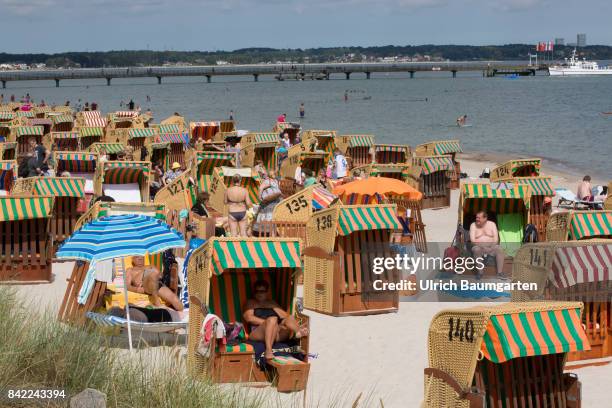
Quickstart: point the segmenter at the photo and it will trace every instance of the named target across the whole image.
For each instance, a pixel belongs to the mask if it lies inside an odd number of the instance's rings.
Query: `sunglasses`
[[[259,290],[255,290],[255,293],[267,293],[267,290],[265,289],[261,289]]]

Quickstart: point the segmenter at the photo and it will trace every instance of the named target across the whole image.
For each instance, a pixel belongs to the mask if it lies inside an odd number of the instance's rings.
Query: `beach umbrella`
[[[341,185],[333,189],[333,193],[339,196],[342,201],[346,204],[362,204],[381,203],[386,196],[399,196],[407,199],[416,200],[420,200],[423,196],[421,192],[401,180],[383,177],[370,177],[365,179],[357,180]]]
[[[55,257],[59,259],[89,261],[89,268],[78,296],[78,302],[84,305],[94,285],[96,262],[121,257],[138,255],[142,256],[162,252],[168,249],[185,247],[186,243],[181,234],[162,221],[149,216],[138,214],[124,214],[101,217],[86,224],[74,233],[60,246]],[[129,310],[127,298],[127,284],[124,279],[124,286],[129,341],[131,350],[132,345]]]

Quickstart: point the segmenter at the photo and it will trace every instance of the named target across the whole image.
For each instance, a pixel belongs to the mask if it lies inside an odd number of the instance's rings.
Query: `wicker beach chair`
[[[448,155],[440,156],[415,156],[412,160],[412,165],[409,172],[409,183],[423,193],[422,209],[437,208],[442,208],[450,206],[450,182],[455,171],[455,166],[452,156]]]
[[[458,189],[460,185],[460,180],[461,168],[460,163],[457,159],[457,153],[463,153],[459,140],[444,140],[440,141],[434,141],[419,145],[415,149],[415,156],[431,156],[450,155],[454,165],[454,170],[449,173],[450,178],[449,189]]]
[[[50,232],[53,243],[52,256],[54,256],[56,248],[68,237],[72,234],[76,223],[81,214],[79,211],[79,201],[83,200],[85,195],[85,179],[72,177],[33,177],[31,178],[23,178],[16,181],[12,194],[17,197],[39,197],[50,196],[55,198],[55,203],[50,221]]]
[[[398,311],[398,292],[376,291],[373,287],[372,263],[374,258],[393,256],[389,245],[392,233],[401,229],[397,216],[396,206],[387,204],[348,206],[338,204],[313,215],[307,224],[307,246],[304,250],[304,306],[315,311],[336,316],[359,315],[393,312]],[[399,275],[398,270],[388,270],[376,277],[384,282],[396,282]]]
[[[513,281],[536,283],[537,291],[512,291],[512,301],[516,302],[537,300],[542,301],[559,300],[584,302],[584,312],[582,316],[582,324],[591,345],[591,351],[581,351],[568,354],[569,361],[604,358],[612,356],[612,277],[610,270],[612,263],[612,240],[592,240],[588,241],[558,242],[527,244],[520,249],[515,258],[512,275]]]
[[[209,378],[216,382],[253,382],[272,381],[280,392],[305,390],[310,366],[308,362],[308,336],[301,337],[299,347],[303,354],[302,359],[275,357],[263,371],[256,363],[253,344],[247,343],[227,346],[219,339],[207,357],[196,352],[200,339],[200,330],[206,314],[211,313],[216,315],[224,322],[241,322],[245,302],[252,297],[252,285],[258,278],[269,281],[273,298],[282,308],[295,315],[299,323],[308,326],[308,317],[298,312],[295,308],[297,279],[301,271],[300,246],[299,240],[283,238],[213,238],[192,254],[189,260],[188,283],[191,299],[198,300],[202,307],[190,307],[187,363],[189,373],[196,378]]]
[[[50,282],[52,277],[51,268],[51,253],[52,241],[50,231],[50,220],[54,212],[55,201],[53,197],[0,197],[0,282]]]
[[[549,219],[547,225],[547,241],[569,241],[590,239],[597,238],[612,238],[612,210],[593,210],[577,211],[571,210],[566,212],[560,212],[552,214]]]
[[[428,353],[429,367],[424,370],[424,400],[422,406],[429,408],[458,407],[470,408],[533,407],[579,407],[581,398],[580,384],[575,375],[564,372],[565,355],[569,352],[589,349],[589,343],[580,322],[582,307],[581,302],[554,302],[547,304],[540,302],[526,303],[512,303],[499,306],[480,306],[467,309],[446,310],[435,315],[431,322],[428,339]]]

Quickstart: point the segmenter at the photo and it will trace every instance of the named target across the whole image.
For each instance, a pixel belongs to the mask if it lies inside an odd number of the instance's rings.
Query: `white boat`
[[[587,61],[586,58],[581,60],[576,57],[576,50],[574,49],[570,59],[565,58],[566,64],[552,66],[548,68],[550,76],[562,76],[585,75],[612,75],[612,68],[605,66],[599,66],[597,62],[591,61]]]

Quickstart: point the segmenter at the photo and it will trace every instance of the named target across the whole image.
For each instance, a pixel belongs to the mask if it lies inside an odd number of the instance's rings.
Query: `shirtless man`
[[[161,275],[159,270],[153,266],[145,266],[144,256],[133,256],[132,261],[132,267],[126,270],[127,289],[132,292],[146,294],[150,295],[152,304],[159,307],[163,306],[160,299],[169,304],[177,311],[183,311],[183,305],[175,294],[167,287],[160,284]]]
[[[246,212],[252,205],[248,192],[245,188],[241,186],[241,177],[239,174],[235,174],[232,178],[232,185],[226,190],[224,200],[225,205],[228,206],[228,220],[231,236],[235,237],[238,236],[247,237],[247,221]]]
[[[492,255],[496,257],[497,275],[502,278],[504,261],[505,255],[499,244],[499,240],[498,231],[495,223],[488,220],[487,213],[484,211],[479,211],[476,215],[475,222],[470,225],[470,240],[473,244],[472,251],[475,258],[482,258],[486,255]],[[478,277],[482,276],[484,270],[480,269],[478,271]]]
[[[249,299],[244,306],[243,318],[251,327],[249,338],[251,340],[264,342],[266,347],[265,356],[266,360],[272,360],[274,356],[272,348],[274,342],[283,342],[293,338],[300,338],[308,335],[308,329],[305,327],[300,327],[295,318],[282,309],[279,304],[268,298],[269,284],[266,280],[259,280],[254,283],[253,287],[254,299]]]

